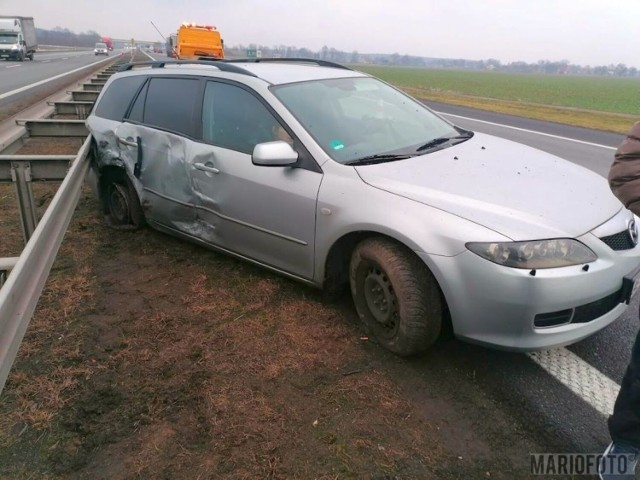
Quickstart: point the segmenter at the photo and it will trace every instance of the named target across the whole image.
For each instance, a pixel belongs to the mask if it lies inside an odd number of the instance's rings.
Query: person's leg
[[[605,451],[599,467],[600,479],[605,480],[635,479],[634,473],[640,453],[640,332],[638,332],[632,351],[631,359],[624,376],[621,387],[616,400],[613,413],[607,421],[612,442]],[[627,460],[622,466],[619,461],[621,455],[626,456]],[[624,472],[618,471],[619,468],[624,468]]]
[[[634,447],[640,450],[640,332],[638,332],[632,352],[631,359],[623,379],[620,390],[615,403],[613,415],[609,416],[608,423],[610,435],[614,443],[623,443]]]

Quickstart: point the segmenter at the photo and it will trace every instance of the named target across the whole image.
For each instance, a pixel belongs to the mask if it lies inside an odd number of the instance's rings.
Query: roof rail
[[[290,57],[292,58],[284,57],[280,57],[276,58],[255,58],[235,59],[231,60],[225,59],[219,61],[226,63],[234,63],[238,62],[243,63],[281,62],[288,63],[310,63],[322,66],[350,70],[352,69],[344,65],[329,61],[316,59]]]
[[[131,62],[120,66],[118,72],[130,71],[137,66],[148,66],[152,68],[163,68],[167,65],[175,65],[188,64],[205,65],[215,67],[222,71],[242,74],[254,77],[258,77],[255,74],[245,69],[235,65],[230,64],[222,60],[177,60],[157,61],[135,62]]]

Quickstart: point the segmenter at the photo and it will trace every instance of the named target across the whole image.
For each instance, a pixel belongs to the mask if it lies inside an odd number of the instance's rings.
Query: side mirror
[[[272,167],[279,166],[294,166],[298,161],[298,154],[286,141],[274,141],[257,144],[254,148],[252,156],[252,164],[260,166],[268,166]]]

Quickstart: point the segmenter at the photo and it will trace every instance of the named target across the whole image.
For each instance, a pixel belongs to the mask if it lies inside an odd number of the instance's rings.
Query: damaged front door
[[[205,91],[202,116],[202,130],[203,140],[193,158],[190,172],[198,198],[197,214],[216,234],[215,243],[224,248],[262,263],[307,279],[312,279],[314,268],[315,216],[318,190],[322,179],[322,173],[303,168],[258,166],[252,163],[251,154],[256,144],[286,138],[293,142],[281,124],[260,100],[250,92],[237,86],[224,83],[208,82]]]

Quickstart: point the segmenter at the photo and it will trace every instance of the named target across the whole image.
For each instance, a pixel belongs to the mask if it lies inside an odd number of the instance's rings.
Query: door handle
[[[137,143],[132,140],[134,139],[129,140],[128,138],[126,139],[121,137],[117,137],[117,141],[122,144],[133,147],[137,147],[138,145]]]
[[[200,163],[195,163],[194,166],[196,169],[210,173],[212,173],[216,174],[220,173],[220,170],[212,166],[212,164],[208,164],[208,165]]]

